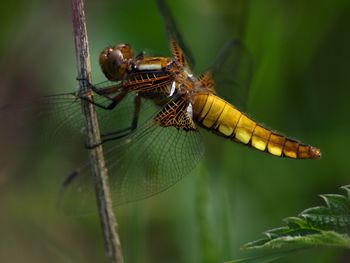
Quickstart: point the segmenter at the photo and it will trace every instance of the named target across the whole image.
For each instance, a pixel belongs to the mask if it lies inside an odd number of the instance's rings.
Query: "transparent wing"
[[[0,145],[22,145],[23,141],[27,139],[40,144],[47,144],[49,145],[61,143],[72,143],[77,144],[77,140],[84,141],[84,120],[81,110],[81,100],[75,91],[70,93],[57,94],[35,98],[28,98],[24,101],[15,101],[5,106],[0,109],[0,119],[2,127],[0,130]],[[132,117],[127,115],[133,110],[133,103],[123,103],[121,107],[117,107],[112,110],[107,110],[96,107],[96,109],[99,119],[101,130],[106,130],[126,127],[131,121]],[[95,95],[93,100],[100,105],[108,105],[111,101],[110,97]],[[105,88],[112,83],[104,82],[97,86],[99,88]],[[116,90],[115,94],[119,93]]]
[[[106,142],[104,146],[107,166],[110,171],[110,183],[115,204],[120,204],[144,198],[165,190],[191,171],[197,164],[202,154],[203,150],[198,132],[188,131],[171,127],[161,127],[155,124],[153,119],[161,109],[151,101],[142,99],[140,115],[138,119],[138,128],[127,136],[122,139]],[[60,145],[64,142],[69,147],[83,147],[85,139],[84,132],[84,121],[80,107],[81,99],[73,92],[71,93],[59,94],[33,99],[27,99],[23,102],[7,106],[2,108],[0,117],[2,125],[0,143],[13,147],[13,142],[17,143],[19,147],[24,147],[20,140],[16,140],[25,136],[36,135],[39,140],[30,140],[42,146]],[[70,177],[65,183],[63,199],[66,208],[74,207],[74,211],[86,211],[86,206],[94,206],[95,202],[94,185],[91,181],[90,167],[87,162],[81,167],[81,171]],[[101,129],[101,133],[112,133],[129,127],[133,120],[134,104],[135,93],[128,93],[124,99],[112,110],[96,108]],[[110,100],[109,96],[95,96],[95,102],[108,104]],[[107,87],[105,82],[98,87]]]
[[[18,162],[19,158],[27,158],[32,155],[39,157],[47,150],[54,151],[58,150],[68,153],[76,153],[77,164],[72,167],[72,171],[85,158],[86,138],[85,131],[84,118],[81,112],[81,100],[77,97],[75,93],[66,93],[37,98],[27,98],[23,101],[18,101],[0,109],[0,167],[12,166],[17,167],[16,163]],[[127,96],[120,105],[111,110],[107,110],[96,107],[101,134],[112,132],[119,130],[128,130],[133,123],[134,102],[132,96]],[[108,104],[110,100],[103,96],[94,96],[96,102]],[[62,175],[64,179],[69,171],[64,171]]]
[[[174,18],[168,7],[165,2],[165,0],[157,0],[157,4],[159,8],[161,15],[165,25],[166,33],[169,47],[173,54],[179,61],[182,65],[186,66],[190,66],[192,69],[195,65],[195,60],[190,50],[186,44],[177,26]]]
[[[215,88],[218,95],[243,110],[245,110],[248,99],[250,86],[252,80],[254,67],[253,58],[251,54],[244,44],[237,40],[231,40],[223,48],[208,70],[212,75],[215,84]]]
[[[38,138],[43,143],[48,143],[56,141],[60,141],[60,139],[70,138],[70,131],[75,130],[76,135],[81,132],[82,124],[82,120],[80,108],[80,100],[76,97],[74,93],[67,93],[37,98],[28,98],[24,101],[18,102],[18,101],[1,108],[1,112],[0,117],[2,128],[0,132],[0,142],[3,147],[5,144],[20,145],[27,139],[33,141]]]
[[[146,114],[152,117],[135,131],[135,132],[124,138],[104,144],[105,152],[106,164],[109,171],[109,181],[114,205],[118,205],[148,197],[163,191],[173,185],[193,170],[197,165],[203,154],[203,147],[200,135],[198,131],[188,131],[171,127],[162,127],[155,124],[153,118],[160,109],[156,109],[152,114]],[[95,207],[94,190],[89,164],[85,164],[68,179],[63,189],[60,201],[61,206],[66,213],[72,214],[88,212]]]

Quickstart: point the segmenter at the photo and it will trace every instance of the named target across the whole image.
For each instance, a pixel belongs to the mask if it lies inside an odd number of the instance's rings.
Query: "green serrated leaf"
[[[349,213],[350,209],[349,205],[348,200],[345,196],[334,194],[324,194],[326,195],[321,195],[321,196],[325,201],[327,205],[331,212],[336,213]]]
[[[274,231],[280,229],[273,229],[264,233],[267,237],[268,239],[272,239],[280,237],[290,236],[292,237],[297,236],[301,236],[314,234],[318,234],[319,232],[320,231],[312,228],[305,228],[291,229],[287,227],[285,227],[283,232],[281,231]]]
[[[334,230],[338,232],[345,233],[349,233],[350,221],[350,210],[348,211],[343,210],[339,209],[337,211],[333,211],[329,208],[320,206],[321,207],[315,207],[304,210],[299,216],[306,220],[307,224],[311,227],[319,228],[323,230]]]
[[[264,260],[264,257],[242,259],[242,261],[232,261],[235,262],[268,262],[272,261],[274,256],[281,251],[281,255],[287,251],[293,251],[317,246],[330,247],[339,247],[350,248],[350,240],[349,236],[350,230],[350,185],[341,188],[347,191],[347,197],[336,194],[331,194],[321,195],[327,205],[309,208],[300,213],[298,217],[291,217],[284,219],[286,226],[272,229],[264,232],[265,238],[250,242],[242,246],[242,249],[250,250],[261,249],[275,251],[271,257],[266,257],[268,261],[253,261],[259,259]]]
[[[285,218],[284,221],[288,226],[291,229],[297,229],[309,227],[309,226],[306,221],[302,218],[298,217],[287,217],[289,218]]]
[[[318,207],[314,207],[306,209],[299,214],[299,216],[316,215],[314,216],[322,215],[320,216],[325,215],[329,216],[332,215],[330,209],[324,206],[316,206]]]
[[[258,242],[260,243],[252,242],[248,243],[243,246],[244,249],[280,249],[286,247],[286,246],[296,248],[303,248],[315,246],[341,247],[350,248],[350,239],[348,235],[344,234],[340,234],[333,231],[323,231],[318,234],[301,235],[287,236],[280,237],[272,239],[265,239],[265,242]]]
[[[350,185],[345,185],[347,186],[342,186],[341,189],[345,189],[343,190],[347,191],[347,196],[349,200],[350,198]]]
[[[265,232],[264,231],[264,235],[265,235],[269,238],[274,238],[275,236],[279,236],[287,234],[290,230],[288,227],[279,227],[281,228],[277,228],[269,230]]]

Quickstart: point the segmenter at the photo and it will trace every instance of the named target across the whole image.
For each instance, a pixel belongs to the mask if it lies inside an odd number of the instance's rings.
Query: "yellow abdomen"
[[[319,149],[291,139],[270,130],[257,123],[232,105],[219,97],[209,93],[210,94],[198,94],[194,96],[193,109],[193,117],[195,122],[206,128],[217,132],[221,135],[252,147],[261,151],[267,152],[276,156],[303,159],[309,158],[312,159],[320,159],[321,153]]]

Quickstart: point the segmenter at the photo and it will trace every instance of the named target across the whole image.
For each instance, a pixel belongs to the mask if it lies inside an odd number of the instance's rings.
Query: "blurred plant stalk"
[[[109,263],[119,263],[123,262],[122,251],[119,236],[117,232],[117,223],[113,212],[109,186],[108,181],[108,172],[105,163],[102,146],[99,144],[100,140],[100,134],[98,122],[95,110],[93,105],[87,101],[82,100],[82,108],[85,119],[85,123],[87,134],[87,139],[88,145],[99,145],[89,150],[89,155],[94,177],[97,202],[101,224],[103,230],[106,255]],[[71,0],[72,10],[72,19],[76,53],[78,76],[81,94],[89,94],[89,84],[91,81],[91,73],[90,56],[89,52],[83,0]],[[86,97],[92,101],[91,94]]]

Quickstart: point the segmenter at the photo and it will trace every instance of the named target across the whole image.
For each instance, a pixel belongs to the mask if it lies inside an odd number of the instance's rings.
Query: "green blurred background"
[[[238,247],[246,242],[260,238],[262,231],[282,225],[282,219],[299,213],[305,208],[322,204],[319,194],[339,192],[338,187],[350,183],[349,174],[350,123],[347,116],[350,111],[350,80],[348,71],[350,67],[350,15],[350,2],[346,0],[322,1],[193,0],[168,1],[185,39],[196,57],[199,72],[210,63],[225,41],[233,37],[240,38],[254,55],[255,71],[248,103],[248,113],[256,119],[277,130],[319,147],[324,152],[320,161],[299,161],[276,158],[224,140],[203,130],[207,153],[197,170],[168,191],[146,200],[115,208],[126,262],[218,262],[246,256]],[[97,216],[65,217],[56,210],[57,191],[68,170],[77,164],[76,148],[83,149],[81,144],[72,146],[69,154],[63,149],[53,150],[44,146],[33,153],[20,154],[8,147],[2,147],[0,155],[4,159],[12,155],[0,168],[0,262],[104,262],[104,254],[102,236]],[[0,5],[0,101],[3,105],[17,94],[45,94],[75,90],[76,66],[72,33],[69,1],[14,0]],[[94,83],[104,80],[98,65],[98,54],[105,46],[123,42],[130,43],[138,51],[145,49],[154,54],[168,54],[167,46],[161,18],[154,2],[147,0],[115,1],[87,1],[85,5],[92,63],[92,74]],[[350,252],[338,249],[315,249],[297,254],[277,262],[350,262]]]

